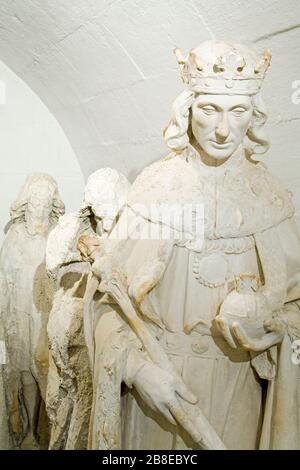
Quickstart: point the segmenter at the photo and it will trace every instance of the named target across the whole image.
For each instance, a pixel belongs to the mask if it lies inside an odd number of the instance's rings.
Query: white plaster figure
[[[58,225],[51,233],[48,240],[46,258],[47,268],[56,283],[56,292],[48,324],[48,333],[50,348],[50,363],[47,396],[47,410],[51,423],[50,449],[86,449],[87,443],[92,396],[92,378],[91,371],[93,360],[93,322],[94,308],[99,300],[99,295],[93,286],[94,279],[90,276],[90,265],[87,252],[84,257],[77,248],[77,243],[80,236],[97,246],[101,238],[106,237],[116,220],[117,216],[125,202],[130,185],[124,176],[112,168],[102,168],[90,175],[85,188],[84,200],[81,209],[76,213],[67,214],[60,218]]]
[[[291,196],[254,156],[266,152],[269,146],[263,130],[267,115],[260,89],[271,59],[269,50],[261,54],[240,44],[211,40],[194,49],[185,58],[177,48],[175,52],[180,66],[185,89],[174,101],[172,118],[163,136],[172,153],[145,169],[134,182],[128,197],[127,206],[104,246],[93,252],[93,273],[101,282],[98,289],[112,299],[111,305],[99,305],[99,319],[95,329],[94,388],[89,447],[95,449],[174,449],[197,448],[213,449],[300,448],[300,404],[299,385],[300,369],[291,360],[292,342],[300,336],[300,243],[293,218],[294,212]],[[118,240],[116,234],[125,225],[137,228],[135,235]],[[204,205],[204,231],[199,223]],[[170,216],[174,207],[180,209],[175,218]],[[157,236],[159,230],[168,236]]]
[[[6,353],[5,340],[2,322],[0,320],[0,450],[6,450],[10,449],[11,445],[11,441],[8,424],[9,419],[8,418],[8,413],[6,403],[6,397],[4,383],[4,368],[6,361]],[[0,292],[4,292],[1,288]]]
[[[48,370],[48,348],[46,328],[53,297],[53,284],[45,269],[45,253],[47,237],[59,218],[64,212],[64,205],[60,199],[56,182],[51,176],[41,173],[34,173],[27,178],[16,200],[11,207],[11,218],[6,236],[0,254],[0,278],[1,290],[0,294],[1,322],[7,357],[6,364],[2,365],[11,444],[14,448],[33,449],[47,447],[47,423],[44,405]]]

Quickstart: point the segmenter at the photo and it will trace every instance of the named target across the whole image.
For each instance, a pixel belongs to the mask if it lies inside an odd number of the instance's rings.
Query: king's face
[[[217,160],[226,160],[232,155],[241,143],[245,136],[251,122],[253,111],[252,101],[250,96],[238,95],[208,95],[198,95],[192,106],[192,132],[200,148],[210,157]]]

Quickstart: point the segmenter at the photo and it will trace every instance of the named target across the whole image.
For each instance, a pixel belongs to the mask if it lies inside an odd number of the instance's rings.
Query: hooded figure
[[[9,421],[6,403],[6,397],[4,385],[4,369],[6,362],[6,351],[4,334],[3,330],[3,326],[0,321],[0,450],[8,450],[11,446],[11,442],[8,424]]]
[[[47,323],[53,299],[53,282],[47,275],[45,267],[45,253],[47,238],[59,218],[64,212],[64,205],[59,196],[57,184],[49,174],[35,173],[27,177],[16,200],[11,207],[11,219],[0,255],[0,280],[1,286],[0,297],[1,319],[7,356],[6,363],[3,367],[5,389],[10,431],[13,446],[25,449],[47,448],[47,425],[44,405],[48,370],[48,358]]]
[[[254,160],[252,155],[264,153],[269,147],[263,129],[267,116],[260,89],[271,58],[269,50],[260,55],[243,45],[212,40],[203,43],[184,57],[179,50],[175,50],[186,89],[174,101],[172,119],[164,133],[165,141],[172,151],[167,157],[147,167],[137,178],[130,191],[126,209],[109,238],[110,244],[94,258],[93,272],[101,281],[99,288],[113,299],[110,305],[99,306],[99,319],[95,332],[94,388],[89,447],[95,449],[184,449],[188,448],[269,449],[300,448],[299,367],[292,360],[292,343],[299,338],[300,258],[299,236],[293,219],[294,211],[291,196],[260,162]],[[206,445],[201,437],[206,433]]]
[[[50,362],[47,392],[47,410],[51,424],[50,449],[86,449],[87,443],[92,396],[92,379],[91,372],[93,359],[91,354],[93,329],[93,310],[91,317],[89,313],[98,299],[93,299],[94,290],[90,283],[90,264],[77,248],[77,243],[80,236],[89,239],[94,236],[95,247],[99,244],[101,239],[107,237],[126,200],[130,186],[125,176],[110,168],[101,168],[90,175],[85,188],[83,204],[78,212],[70,213],[63,216],[49,237],[46,252],[46,263],[48,271],[55,281],[56,289],[54,300],[48,323],[48,333],[50,348]],[[93,293],[88,301],[90,289]],[[86,309],[87,315],[83,316]]]

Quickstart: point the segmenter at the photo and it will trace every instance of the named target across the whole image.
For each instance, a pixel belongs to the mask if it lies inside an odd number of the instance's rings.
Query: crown
[[[260,89],[271,60],[271,51],[265,50],[261,56],[255,51],[246,46],[234,43],[212,40],[204,42],[190,51],[187,57],[184,57],[180,49],[176,48],[174,52],[181,70],[181,74],[183,81],[187,88],[197,93],[206,94],[228,94],[253,95],[257,93]]]

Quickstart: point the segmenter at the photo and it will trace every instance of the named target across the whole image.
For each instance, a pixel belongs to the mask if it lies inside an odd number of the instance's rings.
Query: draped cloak
[[[280,448],[300,448],[300,398],[299,389],[300,367],[291,362],[291,343],[300,336],[300,314],[297,302],[300,297],[300,249],[299,238],[293,218],[294,211],[291,196],[269,172],[263,164],[248,160],[241,148],[224,164],[218,167],[211,167],[204,164],[194,149],[190,148],[180,154],[174,154],[147,167],[133,184],[126,208],[110,238],[118,248],[113,250],[113,262],[126,276],[130,296],[141,308],[136,310],[176,366],[186,384],[198,398],[198,404],[229,449]],[[128,376],[127,358],[132,348],[144,350],[118,308],[113,304],[98,305],[98,320],[94,338],[94,384],[92,417],[90,428],[89,447],[95,449],[175,449],[194,448],[194,445],[181,429],[170,424],[146,405],[132,388],[121,386]],[[252,354],[240,348],[233,350],[225,341],[213,324],[222,303],[231,289],[234,277],[246,272],[255,274],[261,279],[264,295],[268,298],[272,311],[282,311],[286,319],[286,333],[282,344],[258,354]],[[184,228],[178,219],[170,218],[167,206],[196,207],[204,206],[204,229],[201,233],[198,222]],[[174,240],[125,238],[120,244],[117,240],[125,226],[139,227],[140,233],[149,234],[154,227],[168,228]],[[192,209],[195,221],[199,215],[196,209]],[[157,209],[150,211],[149,207],[154,205]]]
[[[3,243],[0,254],[0,305],[1,323],[7,354],[7,361],[2,367],[10,432],[13,438],[13,445],[20,445],[28,430],[28,422],[22,390],[22,376],[23,372],[30,373],[38,385],[41,397],[45,401],[48,367],[47,322],[53,299],[53,284],[47,275],[44,261],[47,237],[43,235],[29,235],[24,223],[15,223],[10,228]],[[41,414],[38,426],[38,434],[47,441],[47,423],[44,417],[45,413],[41,406]],[[42,445],[48,445],[42,441]]]

